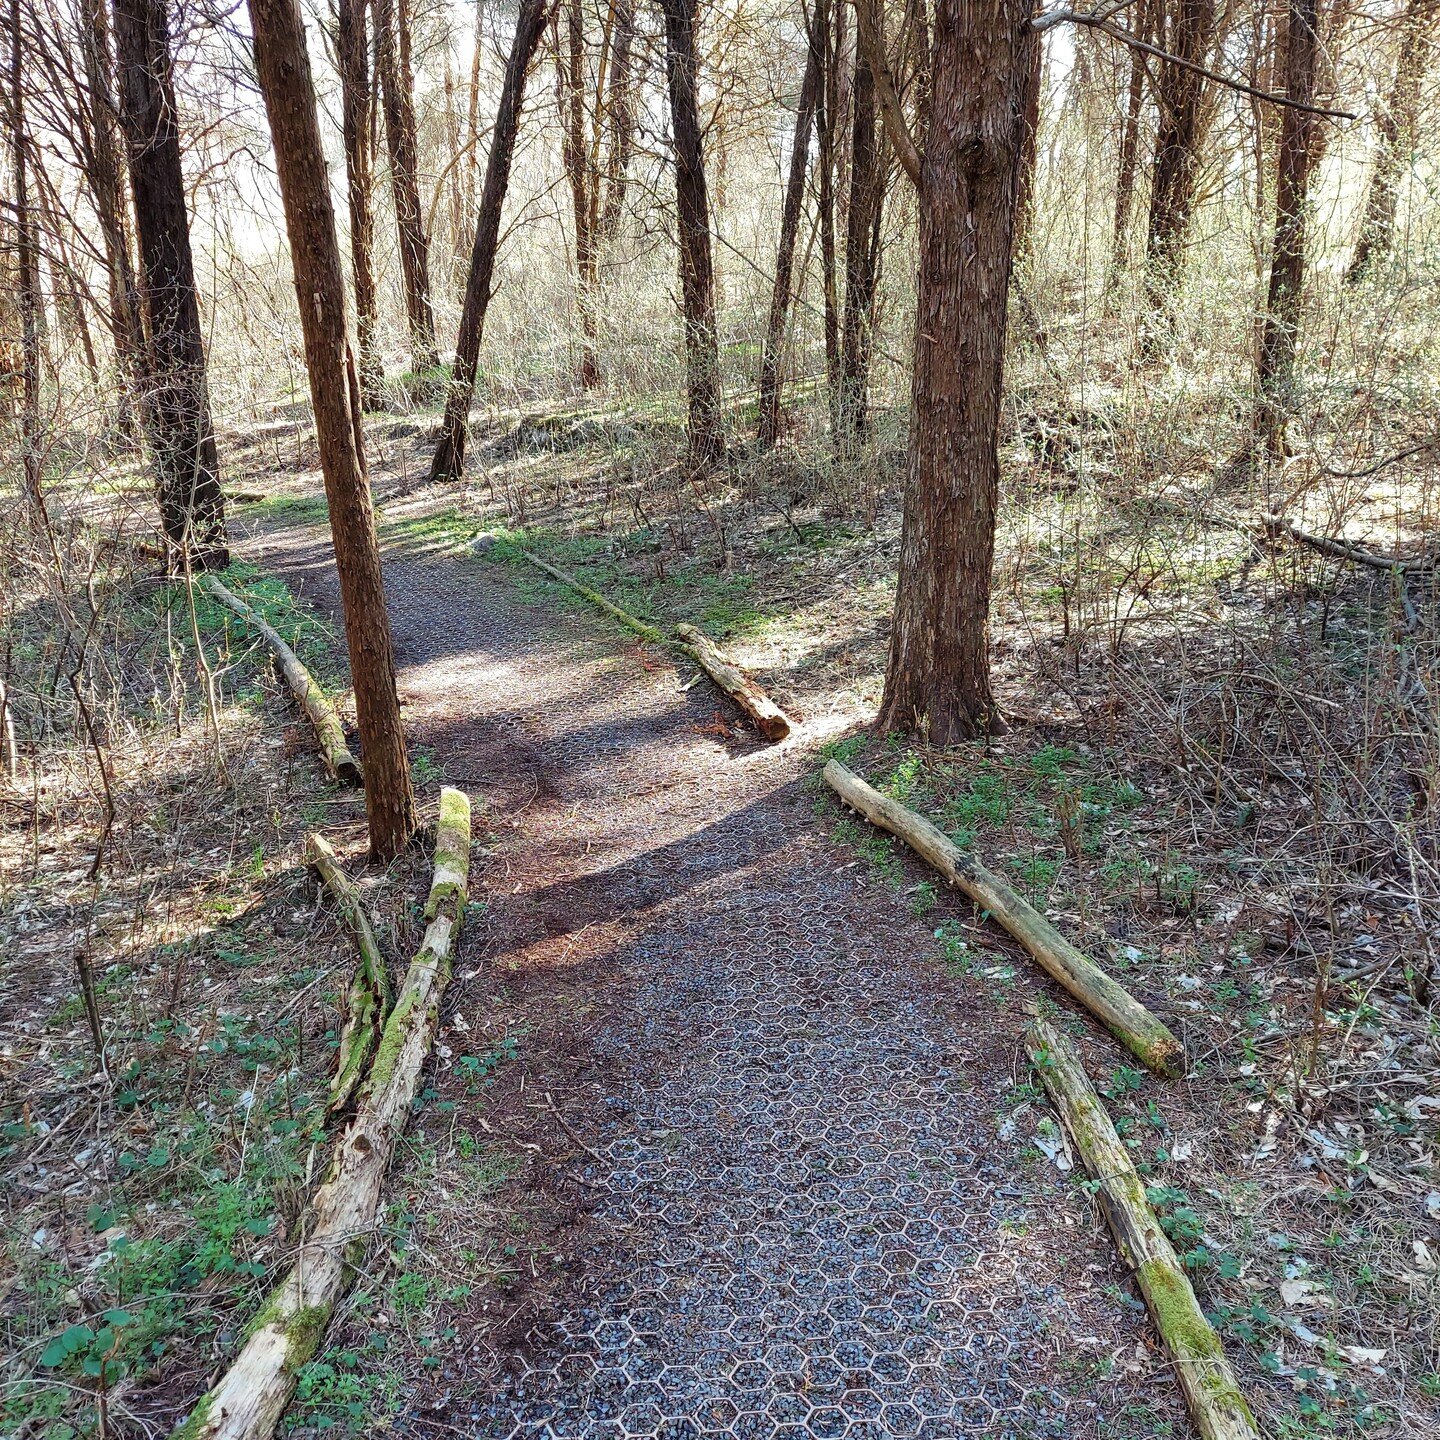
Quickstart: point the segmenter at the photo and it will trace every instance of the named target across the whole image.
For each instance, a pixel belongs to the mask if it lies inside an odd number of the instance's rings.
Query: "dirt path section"
[[[435,1086],[449,1120],[419,1119],[410,1163],[394,1177],[395,1203],[424,1213],[430,1268],[455,1281],[442,1305],[451,1350],[408,1372],[398,1324],[385,1363],[408,1376],[392,1422],[402,1433],[501,1436],[1115,1436],[1186,1432],[1164,1364],[1149,1345],[1085,1200],[1024,1142],[1023,1010],[1017,994],[937,965],[932,929],[830,837],[836,819],[813,785],[813,739],[769,748],[726,731],[722,700],[692,673],[550,597],[527,596],[504,564],[391,552],[385,569],[411,741],[494,812],[496,842],[478,885],[490,908],[452,990]],[[295,528],[253,541],[247,553],[332,613],[337,591],[323,535]],[[445,1177],[456,1148],[502,1154],[503,1185],[487,1190]],[[458,1066],[452,1055],[488,1046],[509,1064]]]

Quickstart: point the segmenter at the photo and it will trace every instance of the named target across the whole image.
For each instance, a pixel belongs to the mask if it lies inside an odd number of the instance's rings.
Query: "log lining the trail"
[[[1111,977],[1072,945],[1047,918],[973,857],[963,852],[928,819],[878,792],[833,758],[824,767],[823,778],[844,802],[879,827],[899,837],[999,923],[1028,951],[1041,968],[1102,1022],[1150,1069],[1173,1078],[1184,1072],[1184,1048],[1172,1032]]]
[[[371,1068],[359,1092],[356,1113],[336,1149],[329,1173],[308,1212],[291,1271],[280,1281],[246,1331],[244,1347],[219,1382],[197,1404],[187,1421],[175,1432],[175,1440],[269,1440],[295,1391],[299,1369],[316,1355],[335,1307],[349,1286],[375,1227],[384,1179],[397,1142],[404,1129],[437,1028],[441,999],[449,981],[467,897],[470,833],[470,802],[464,793],[447,787],[441,793],[433,878],[426,912],[429,923],[381,1036]]]
[[[338,1042],[337,1062],[327,1109],[332,1114],[344,1108],[365,1072],[378,1035],[389,1014],[393,997],[388,969],[358,887],[345,874],[332,847],[322,834],[312,832],[306,839],[306,860],[317,872],[332,895],[357,948],[358,962],[347,993],[345,1016]]]
[[[522,547],[514,547],[525,560],[555,580],[567,586],[644,639],[657,644],[671,643],[695,662],[723,692],[727,694],[765,737],[773,741],[784,739],[792,728],[791,720],[757,683],[694,625],[679,624],[674,627],[674,640],[668,642],[661,630],[624,610],[571,574],[545,561]]]
[[[1151,1205],[1131,1157],[1070,1042],[1045,1020],[1037,1018],[1029,1031],[1030,1058],[1098,1188],[1095,1198],[1117,1242],[1125,1266],[1133,1272],[1161,1338],[1174,1361],[1176,1374],[1191,1415],[1204,1440],[1257,1440],[1258,1430],[1252,1411],[1241,1393],[1218,1336],[1201,1309],[1192,1286]]]
[[[211,597],[234,613],[266,641],[274,653],[277,666],[288,688],[305,713],[315,731],[325,765],[335,778],[357,786],[362,783],[361,767],[349,750],[338,715],[333,705],[290,645],[257,611],[230,591],[213,574],[201,577],[202,587]]]

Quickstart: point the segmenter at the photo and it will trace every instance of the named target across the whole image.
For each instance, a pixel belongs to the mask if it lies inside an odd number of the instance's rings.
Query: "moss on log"
[[[880,794],[835,759],[824,766],[823,777],[842,800],[879,827],[903,839],[950,882],[962,890],[1024,946],[1041,968],[1100,1020],[1151,1070],[1173,1077],[1184,1072],[1184,1049],[1172,1032],[1112,978],[1072,945],[1047,918],[972,856],[965,853],[928,820],[894,800]]]

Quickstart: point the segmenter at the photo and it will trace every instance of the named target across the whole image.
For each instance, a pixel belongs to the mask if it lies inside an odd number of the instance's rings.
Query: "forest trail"
[[[492,1088],[461,1087],[442,1061],[435,1085],[457,1105],[457,1123],[517,1144],[532,1212],[512,1228],[545,1232],[548,1271],[531,1256],[518,1290],[453,1323],[474,1328],[468,1366],[419,1381],[396,1423],[401,1432],[506,1435],[1086,1436],[1129,1403],[1174,1415],[1173,1384],[1106,1282],[1118,1277],[1083,1201],[1013,1136],[1024,1013],[936,964],[933,922],[914,919],[897,887],[871,878],[817,807],[813,736],[770,747],[734,730],[733,712],[702,678],[547,592],[541,599],[508,565],[388,543],[385,569],[409,739],[492,812],[500,835],[472,890],[487,906],[446,1004],[451,1026],[520,1036],[519,1055]],[[262,535],[245,552],[338,622],[338,593],[324,530],[296,527]],[[453,1210],[438,1230],[473,1243],[475,1207],[414,1179],[420,1210]]]

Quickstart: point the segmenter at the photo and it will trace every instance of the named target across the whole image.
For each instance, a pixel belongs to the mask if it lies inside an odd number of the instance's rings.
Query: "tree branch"
[[[886,129],[901,165],[917,188],[921,185],[922,168],[919,151],[905,121],[899,96],[887,63],[874,7],[877,0],[854,0],[859,41],[872,74]]]
[[[1113,6],[1103,12],[1087,13],[1064,9],[1044,12],[1031,22],[1033,29],[1042,32],[1064,23],[1068,23],[1096,29],[1138,50],[1258,100],[1290,108],[1329,119],[1353,121],[1356,117],[1352,112],[1333,110],[1294,100],[1285,95],[1260,90],[1150,44],[1129,32],[1109,23],[1108,16],[1121,7]],[[865,0],[856,0],[858,14]]]

